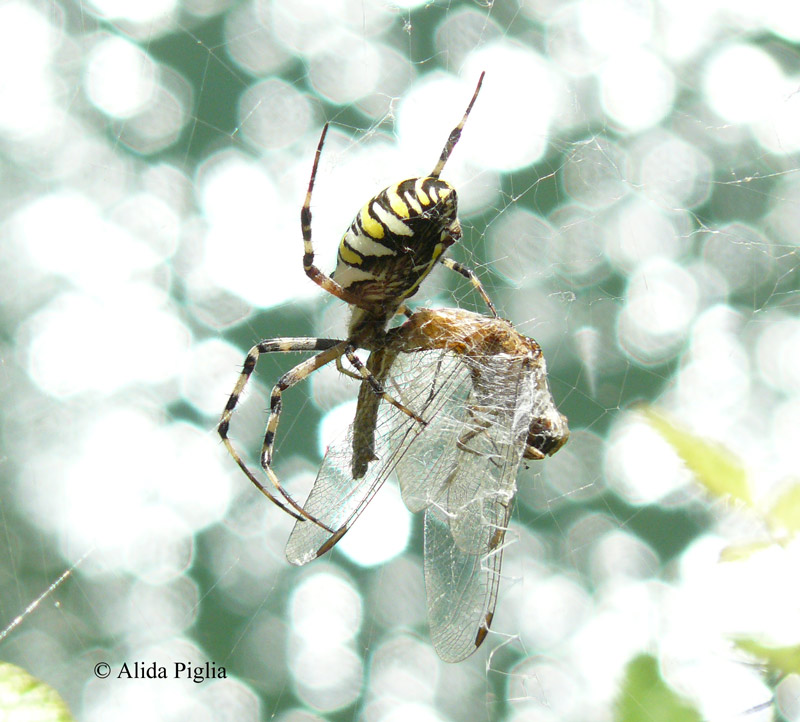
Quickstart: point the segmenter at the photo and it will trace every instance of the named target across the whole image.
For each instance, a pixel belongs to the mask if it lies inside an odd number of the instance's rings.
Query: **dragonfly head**
[[[526,449],[523,455],[525,459],[541,459],[558,451],[568,441],[570,433],[567,418],[553,407],[549,412],[534,418],[529,429],[526,445]]]

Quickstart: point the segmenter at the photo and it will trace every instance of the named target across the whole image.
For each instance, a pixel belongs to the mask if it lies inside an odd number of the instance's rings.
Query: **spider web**
[[[0,6],[2,193],[2,516],[0,653],[58,689],[79,719],[109,719],[109,708],[164,721],[237,709],[237,718],[387,718],[392,713],[454,719],[610,719],[626,663],[644,649],[658,656],[664,676],[711,720],[735,717],[774,695],[787,719],[797,715],[790,683],[772,688],[730,647],[732,634],[796,645],[795,543],[723,566],[720,550],[771,534],[753,508],[733,509],[700,488],[677,454],[636,409],[655,404],[690,433],[722,444],[747,467],[756,499],[774,499],[795,477],[800,415],[798,288],[799,17],[789,8],[610,0],[428,3],[404,7],[378,2],[200,2],[136,4],[138,16],[122,16],[115,4],[12,0]],[[332,121],[311,206],[319,266],[332,270],[338,239],[363,202],[389,183],[430,171],[484,69],[487,81],[443,176],[458,189],[464,238],[451,255],[476,271],[499,310],[545,351],[554,399],[570,421],[572,439],[555,457],[521,470],[494,630],[479,653],[455,667],[435,658],[426,631],[419,522],[404,511],[397,490],[386,484],[337,551],[300,571],[285,564],[282,550],[293,521],[262,501],[225,455],[213,428],[248,348],[263,337],[343,335],[348,313],[303,276],[298,218],[321,124]],[[349,424],[357,386],[330,366],[287,394],[277,442],[277,471],[294,495],[304,498],[332,432]],[[264,358],[231,427],[237,446],[255,458],[263,437],[270,384],[293,364],[292,358]],[[176,662],[225,666],[228,677],[201,683],[117,678],[123,662],[174,668]],[[485,310],[469,284],[438,268],[417,296],[420,304]],[[110,679],[96,679],[92,669],[103,660],[112,666]]]

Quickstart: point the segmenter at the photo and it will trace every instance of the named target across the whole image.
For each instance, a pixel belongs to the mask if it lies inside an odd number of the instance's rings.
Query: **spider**
[[[370,391],[424,426],[426,422],[412,410],[390,395],[355,353],[358,348],[374,352],[385,344],[388,323],[397,314],[411,315],[405,304],[437,262],[467,278],[484,300],[493,316],[498,317],[495,308],[473,271],[443,255],[447,248],[458,241],[462,234],[457,214],[456,190],[439,176],[459,140],[485,77],[483,72],[460,122],[450,133],[436,165],[428,176],[408,179],[388,187],[369,200],[358,213],[340,241],[336,267],[329,277],[315,265],[311,223],[311,199],[321,153],[329,125],[324,125],[316,151],[305,200],[301,210],[301,227],[304,246],[303,265],[306,275],[323,289],[351,306],[352,312],[346,339],[312,338],[279,338],[262,341],[251,348],[218,424],[218,432],[227,450],[252,483],[275,504],[293,517],[319,524],[318,520],[306,511],[285,491],[272,468],[274,444],[282,407],[282,394],[321,367],[333,361],[342,373],[369,385]],[[231,442],[228,433],[232,414],[260,356],[265,353],[312,352],[319,352],[284,374],[273,387],[270,398],[270,410],[260,456],[261,465],[273,487],[283,499],[262,483],[245,462]],[[356,372],[343,368],[342,357],[346,357]]]

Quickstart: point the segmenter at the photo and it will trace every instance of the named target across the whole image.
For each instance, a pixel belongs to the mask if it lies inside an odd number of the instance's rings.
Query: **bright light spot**
[[[402,553],[407,547],[411,529],[411,515],[404,505],[398,488],[393,482],[384,485],[374,497],[353,526],[338,544],[337,548],[343,552],[354,562],[362,566],[374,566],[385,562]]]
[[[171,378],[180,371],[189,342],[189,332],[170,310],[162,306],[162,298],[150,288],[130,284],[118,289],[116,295],[102,300],[81,294],[63,294],[29,319],[24,328],[28,336],[28,371],[31,377],[46,393],[62,397],[91,390],[109,393],[135,383],[158,383]],[[116,349],[107,334],[113,329],[120,329],[125,341]],[[109,363],[98,363],[98,359],[107,359]]]
[[[718,305],[705,310],[693,323],[690,351],[684,356],[683,363],[677,379],[677,407],[685,411],[693,421],[699,434],[720,437],[727,429],[738,435],[741,423],[746,423],[750,415],[748,398],[752,387],[752,374],[748,351],[744,346],[742,333],[743,319],[732,309],[723,305]]]
[[[4,82],[30,64],[34,65],[40,73],[58,48],[59,40],[54,28],[44,15],[28,3],[8,0],[0,6],[0,71],[14,71],[2,76]],[[3,84],[4,93],[7,86]]]
[[[354,587],[340,575],[325,571],[315,571],[304,579],[295,589],[290,599],[291,628],[293,635],[289,650],[290,654],[289,667],[296,683],[298,695],[309,704],[324,711],[331,711],[352,703],[359,693],[362,683],[362,663],[349,644],[358,632],[362,621],[362,606],[361,599]]]
[[[415,722],[444,722],[444,718],[439,715],[433,707],[416,702],[406,701],[402,701],[392,705],[392,708],[380,718],[382,722],[405,722],[408,720],[415,720]]]
[[[787,40],[792,43],[800,42],[800,6],[796,3],[788,3],[781,0],[771,0],[762,5],[765,23],[772,33]]]
[[[270,307],[298,297],[312,295],[317,287],[307,279],[302,269],[301,246],[296,239],[299,234],[299,205],[290,227],[282,224],[290,215],[281,213],[278,193],[269,176],[254,163],[232,153],[224,153],[210,159],[200,171],[199,180],[201,201],[209,226],[205,239],[204,271],[213,281],[256,306]]]
[[[379,80],[381,68],[380,57],[377,47],[360,33],[344,31],[320,52],[313,55],[310,60],[309,74],[311,82],[318,92],[332,102],[339,104],[352,103],[374,91]]]
[[[101,37],[87,58],[85,86],[92,102],[103,112],[114,117],[124,119],[136,115],[153,99],[159,79],[158,68],[151,58],[141,48],[119,36]]]
[[[65,463],[58,448],[41,457],[42,470],[36,464],[26,473],[36,481],[21,499],[37,523],[48,529],[57,529],[68,553],[93,547],[91,563],[117,570],[132,567],[139,573],[162,581],[186,569],[191,557],[191,537],[195,532],[224,516],[230,495],[230,488],[218,461],[218,445],[211,437],[183,424],[164,427],[160,418],[154,418],[135,409],[117,407],[97,416],[92,425],[81,431],[73,456]],[[58,469],[58,474],[44,473],[45,469]]]
[[[657,124],[672,110],[675,93],[675,82],[672,72],[659,57],[646,50],[632,50],[628,53],[614,55],[601,70],[599,75],[604,109],[609,117],[623,126],[629,131],[639,131]]]
[[[230,589],[234,592],[245,585],[257,586],[261,596],[252,595],[247,601],[248,608],[240,607],[248,619],[247,630],[237,645],[237,657],[247,670],[247,679],[258,680],[259,695],[278,696],[286,692],[290,674],[288,663],[288,656],[290,652],[288,641],[289,637],[285,616],[285,605],[282,598],[280,606],[273,614],[263,609],[253,613],[264,601],[263,589],[270,584],[270,580],[285,572],[285,560],[281,559],[279,563],[280,568],[273,569],[270,576],[258,577],[258,582],[254,585],[251,578],[242,580],[243,584],[237,584]],[[324,722],[323,718],[310,715],[294,718],[291,713],[278,713],[274,718],[274,722]],[[213,717],[217,719],[225,720],[225,707]],[[230,722],[239,719],[237,714]],[[270,654],[265,654],[264,650],[270,650]],[[226,577],[224,570],[219,571]]]
[[[647,196],[666,209],[673,209],[694,207],[706,201],[712,190],[713,164],[711,160],[694,146],[675,136],[667,135],[658,137],[652,145],[641,155],[639,173],[639,183]]]
[[[150,450],[154,458],[158,459],[160,477],[172,480],[160,492],[161,498],[183,519],[194,533],[223,519],[230,504],[233,492],[231,478],[225,471],[230,468],[231,460],[220,447],[218,436],[201,430],[189,424],[178,422],[162,427]]]
[[[475,50],[476,44],[465,39],[469,38],[473,41],[480,38],[480,44],[490,44],[502,39],[505,33],[497,17],[491,13],[487,14],[484,8],[476,6],[463,5],[455,7],[451,7],[436,29],[435,40],[435,52],[441,57],[447,57],[447,66],[452,69],[461,67],[470,55]]]
[[[434,703],[441,671],[441,665],[431,646],[406,634],[398,634],[381,643],[373,653],[370,663],[370,678],[371,690],[376,699],[394,700],[411,699],[421,703]],[[395,589],[394,595],[402,594],[403,589]],[[422,575],[418,567],[417,573]]]
[[[489,228],[489,247],[496,269],[517,286],[538,281],[551,276],[553,271],[553,256],[556,231],[545,219],[516,204],[503,213]]]
[[[312,707],[325,712],[332,712],[353,703],[360,695],[363,683],[363,665],[361,659],[350,646],[338,645],[321,647],[314,643],[300,645],[299,649],[295,650],[289,666],[295,680],[296,692],[299,698]]]
[[[586,591],[575,582],[563,576],[556,575],[544,580],[541,580],[522,597],[514,608],[516,622],[514,626],[526,647],[544,651],[560,647],[581,625],[592,609],[591,599]]]
[[[325,454],[331,444],[343,438],[348,428],[352,423],[354,419],[357,406],[357,400],[353,399],[337,406],[327,413],[323,418],[319,427],[319,438],[318,450],[321,455]]]
[[[582,697],[591,700],[607,700],[618,694],[626,666],[634,655],[657,644],[662,630],[659,624],[658,610],[663,606],[664,586],[656,583],[622,583],[607,588],[596,598],[596,611],[570,639],[567,653],[572,662],[572,671],[581,681]],[[592,719],[594,715],[590,713],[572,717],[572,719]]]
[[[584,77],[595,73],[599,64],[607,58],[604,54],[593,47],[582,31],[582,2],[554,3],[546,20],[546,48],[548,55],[559,67],[572,76]],[[553,0],[526,0],[525,5],[529,6],[534,2],[550,4]],[[561,118],[558,122],[569,124],[569,119],[560,114]]]
[[[176,0],[137,0],[137,2],[126,2],[122,0],[91,0],[91,4],[103,15],[107,18],[120,21],[126,21],[142,24],[157,20],[174,11],[177,4]]]
[[[265,12],[265,8],[258,2],[243,2],[227,8],[225,15],[225,51],[235,62],[253,76],[262,77],[270,75],[291,58],[287,49],[275,40],[272,30],[272,17],[270,12]]]
[[[164,198],[147,191],[129,194],[124,200],[114,206],[110,214],[111,219],[134,235],[140,242],[156,254],[159,260],[164,261],[174,254],[178,247],[182,229],[182,218],[180,214],[184,209],[180,207],[177,197],[183,188],[174,188],[175,196]],[[162,166],[153,172],[153,176],[160,177],[153,182],[180,186],[188,180],[179,172],[172,172],[167,166]]]
[[[600,370],[599,361],[601,352],[602,338],[598,329],[592,326],[583,326],[575,330],[573,336],[578,357],[587,375],[591,395],[595,397],[597,380]]]
[[[547,150],[550,127],[565,103],[566,89],[563,79],[556,73],[551,62],[529,48],[503,41],[482,48],[471,56],[461,74],[462,86],[467,80],[475,82],[482,71],[486,70],[486,79],[465,130],[474,140],[470,142],[468,151],[460,151],[467,157],[484,167],[502,171],[510,171],[530,165],[540,159]],[[435,101],[431,98],[429,107],[457,107],[458,103]],[[429,113],[424,126],[429,126],[430,117]]]
[[[777,708],[776,711],[785,719],[791,722],[797,722],[800,718],[800,675],[795,673],[791,673],[782,678],[776,686],[774,699]]]
[[[757,226],[752,226],[741,223],[732,223],[704,234],[702,253],[704,260],[722,275],[730,289],[755,289],[764,284],[774,284],[777,265],[773,256],[773,246],[762,234]]]
[[[260,697],[246,685],[238,680],[229,677],[227,678],[204,682],[202,699],[204,708],[208,713],[210,719],[233,719],[239,722],[257,722],[263,718],[260,712]],[[263,689],[259,684],[259,690]]]
[[[62,111],[57,108],[55,95],[56,87],[49,66],[53,56],[60,46],[61,38],[46,17],[29,3],[8,1],[0,4],[0,91],[2,98],[0,105],[0,128],[16,136],[25,137],[54,130],[53,126],[62,119]]]
[[[681,561],[681,570],[684,576],[686,587],[679,601],[695,611],[697,623],[705,622],[721,636],[733,637],[743,635],[763,640],[767,645],[771,639],[796,644],[800,636],[800,620],[797,615],[795,602],[800,591],[800,580],[785,571],[796,567],[800,556],[800,544],[795,540],[785,546],[776,544],[730,564],[719,562],[719,556],[708,564],[713,541],[722,542],[711,538],[707,545],[702,538],[695,543],[699,549],[689,548]]]
[[[136,383],[158,383],[174,377],[181,369],[190,340],[188,330],[164,304],[161,296],[151,288],[141,285],[129,284],[118,288],[115,295],[100,299],[77,293],[64,293],[29,319],[24,328],[28,337],[28,371],[31,377],[47,394],[63,397],[92,390],[109,393]],[[116,345],[109,337],[113,329],[119,329],[121,341]],[[106,359],[108,363],[99,363],[97,359]]]
[[[778,99],[772,113],[754,127],[755,134],[760,142],[768,151],[781,155],[796,153],[800,148],[800,93],[797,88],[800,84],[800,79],[796,76],[786,79],[784,91]]]
[[[610,486],[630,504],[643,505],[655,503],[689,481],[691,476],[673,449],[649,424],[635,416],[625,416],[612,430],[607,444],[604,462],[605,474]]]
[[[411,10],[427,4],[429,0],[390,0],[390,5],[397,8],[401,10]]]
[[[616,144],[603,137],[598,137],[580,144],[572,151],[564,162],[563,173],[564,189],[574,200],[586,205],[598,208],[613,204],[629,192],[625,179],[627,159],[625,152]]]
[[[227,395],[231,392],[244,358],[242,351],[231,344],[216,338],[212,338],[192,346],[185,364],[182,377],[182,392],[185,399],[203,414],[214,416],[220,414]]]
[[[191,306],[196,319],[209,328],[221,333],[245,321],[251,316],[253,309],[247,302],[219,287],[207,275],[204,268],[200,267],[188,271],[184,276],[185,300],[186,304]],[[200,236],[192,236],[192,248],[197,250],[201,241]],[[201,231],[199,224],[190,223],[193,232]],[[197,256],[193,256],[193,261],[200,260]]]
[[[93,600],[89,593],[89,602],[99,609],[100,625],[136,637],[139,642],[157,641],[173,637],[188,630],[197,620],[200,609],[198,584],[185,574],[165,583],[150,583],[139,579],[125,588],[117,587],[115,603],[111,603],[107,589],[107,573],[102,573],[91,578],[93,583],[90,587],[96,596]],[[147,625],[142,625],[142,619],[148,619]]]
[[[145,510],[146,516],[141,517],[138,543],[127,547],[125,557],[123,561],[125,569],[137,577],[152,584],[163,584],[181,576],[190,567],[193,551],[193,542],[191,530],[173,511],[161,505],[155,505],[150,509]]]
[[[360,597],[352,585],[341,576],[327,571],[315,571],[300,583],[293,592],[290,604],[290,610],[293,631],[307,644],[324,649],[349,641],[358,633],[362,620],[362,606]]]
[[[239,223],[243,225],[262,220],[274,210],[277,204],[277,196],[273,181],[256,163],[234,152],[225,152],[211,158],[200,170],[198,175],[199,195],[204,214],[210,224]]]
[[[796,452],[800,444],[800,394],[796,394],[777,407],[771,420],[771,436],[774,446],[778,453],[776,461],[780,460],[785,468],[778,472],[781,477],[789,479],[795,476],[796,468]]]
[[[241,96],[239,103],[239,127],[251,143],[260,149],[270,150],[290,146],[303,136],[308,130],[312,119],[312,113],[308,97],[298,91],[295,87],[276,78],[270,78],[259,83],[250,85]],[[263,183],[256,183],[257,190]]]
[[[680,266],[664,260],[654,260],[638,270],[631,278],[627,292],[627,301],[619,318],[618,333],[620,345],[628,354],[642,363],[659,363],[675,354],[682,344],[688,328],[696,313],[699,296],[697,285],[693,277]]]
[[[703,716],[707,719],[733,719],[747,709],[771,697],[760,671],[730,655],[730,639],[736,637],[755,639],[772,646],[798,643],[800,631],[795,603],[799,592],[797,576],[785,572],[798,564],[798,546],[796,542],[784,548],[776,545],[735,562],[720,562],[720,553],[726,546],[725,540],[707,535],[694,541],[680,558],[681,587],[664,611],[665,618],[672,620],[672,625],[662,632],[661,643],[664,649],[670,681],[702,703]],[[767,710],[765,720],[773,718]]]
[[[394,558],[381,567],[380,573],[371,575],[370,588],[366,597],[372,617],[381,625],[390,629],[411,628],[425,623],[427,614],[423,575],[418,557],[409,553]],[[433,655],[430,645],[417,642],[419,646],[424,647],[428,654]],[[373,653],[373,675],[376,657]]]
[[[783,73],[776,61],[764,50],[753,45],[733,44],[722,48],[711,58],[706,69],[703,87],[711,109],[726,121],[733,123],[749,123],[772,118],[777,103],[784,103],[788,95]]]
[[[517,714],[511,718],[511,722],[520,722],[534,719],[549,722],[553,720],[574,720],[587,718],[581,711],[583,702],[582,687],[574,673],[556,660],[537,655],[524,660],[508,670],[508,696],[515,701],[514,708]]]
[[[119,140],[135,151],[143,155],[155,153],[169,146],[178,140],[181,130],[189,116],[189,110],[192,106],[192,87],[186,79],[173,70],[161,66],[162,83],[156,86],[153,100],[145,106],[140,113],[128,120],[120,129]]]
[[[302,55],[308,55],[322,50],[338,36],[344,23],[346,0],[328,0],[322,4],[315,0],[293,0],[293,2],[280,2],[271,4],[271,11],[274,37],[280,43]]]
[[[143,239],[138,238],[105,218],[97,205],[82,194],[65,191],[39,197],[17,213],[12,220],[12,231],[19,244],[43,271],[62,275],[74,285],[82,288],[93,294],[109,294],[117,296],[120,284],[126,283],[136,273],[153,267],[163,259]]]
[[[616,266],[629,273],[634,271],[641,263],[664,257],[669,258],[678,258],[687,250],[688,241],[680,237],[676,224],[677,218],[639,196],[634,196],[615,207],[605,220],[604,236],[606,250],[610,259]]]
[[[789,249],[800,245],[800,234],[797,233],[797,229],[800,225],[800,183],[796,178],[786,179],[778,183],[770,194],[769,210],[765,217],[771,231],[772,240],[776,243],[785,244],[790,247],[785,250],[794,257],[797,252]]]
[[[757,341],[756,354],[758,369],[763,380],[772,387],[790,393],[800,392],[800,338],[800,319],[784,317],[778,317],[765,325]]]
[[[619,529],[614,529],[595,541],[591,550],[591,566],[593,579],[596,586],[624,585],[633,580],[642,580],[655,577],[659,571],[660,564],[657,555],[649,545],[633,534]]]
[[[604,249],[606,243],[602,226],[606,222],[604,218],[580,203],[564,204],[550,215],[549,221],[558,229],[554,243],[553,268],[560,277],[568,282],[573,288],[591,285],[599,281],[611,272]]]
[[[578,4],[580,8],[580,31],[593,48],[605,55],[617,55],[633,47],[641,45],[648,41],[652,33],[653,9],[650,0],[584,0]]]

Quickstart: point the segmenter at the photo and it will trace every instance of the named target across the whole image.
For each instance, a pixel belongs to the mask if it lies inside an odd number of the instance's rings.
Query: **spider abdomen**
[[[438,178],[427,177],[404,180],[385,189],[368,201],[356,216],[340,243],[336,267],[331,277],[344,288],[358,297],[364,305],[387,310],[392,313],[404,300],[415,293],[422,281],[445,250],[460,238],[461,231],[457,216],[457,193],[450,184]]]

